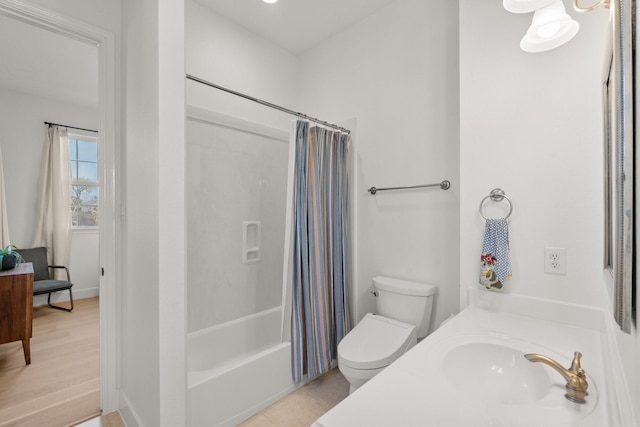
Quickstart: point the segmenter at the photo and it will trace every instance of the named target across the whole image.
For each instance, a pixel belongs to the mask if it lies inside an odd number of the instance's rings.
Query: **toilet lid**
[[[413,325],[369,313],[357,324],[355,328],[342,339],[338,346],[338,353],[339,363],[355,369],[375,369],[387,366],[404,354],[409,347],[416,343],[417,338],[415,325]]]

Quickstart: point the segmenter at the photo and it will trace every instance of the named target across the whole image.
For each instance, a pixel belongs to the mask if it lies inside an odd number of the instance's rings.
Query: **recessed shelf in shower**
[[[261,230],[261,221],[243,221],[243,233],[242,256],[242,263],[256,262],[260,260]]]

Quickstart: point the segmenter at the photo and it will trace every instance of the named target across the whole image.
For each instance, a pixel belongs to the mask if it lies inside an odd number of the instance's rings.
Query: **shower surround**
[[[198,108],[189,107],[187,121],[187,259],[188,341],[187,345],[188,375],[188,426],[231,426],[259,411],[292,390],[288,332],[289,316],[283,316],[283,269],[285,238],[285,213],[289,155],[288,133]]]

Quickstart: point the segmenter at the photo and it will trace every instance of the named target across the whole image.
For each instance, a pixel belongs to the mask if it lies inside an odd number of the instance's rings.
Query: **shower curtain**
[[[294,206],[294,227],[291,337],[292,343],[292,375],[295,382],[301,382],[304,376],[313,379],[330,369],[332,360],[337,357],[337,345],[350,329],[348,295],[347,252],[348,162],[349,135],[315,126],[310,126],[308,122],[298,121],[296,125],[295,141]]]

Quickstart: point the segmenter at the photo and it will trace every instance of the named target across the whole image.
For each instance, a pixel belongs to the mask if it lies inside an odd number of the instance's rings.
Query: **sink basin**
[[[540,400],[550,392],[552,387],[552,382],[545,368],[540,364],[534,364],[525,359],[521,351],[499,344],[479,342],[472,342],[454,347],[443,356],[443,369],[445,376],[453,386],[468,397],[490,402],[508,404],[522,404],[534,402]]]

